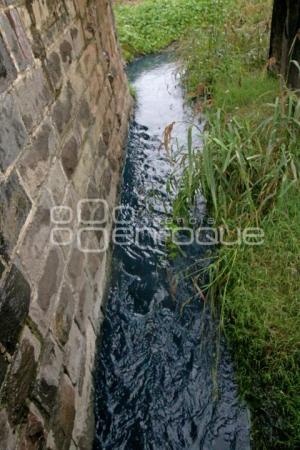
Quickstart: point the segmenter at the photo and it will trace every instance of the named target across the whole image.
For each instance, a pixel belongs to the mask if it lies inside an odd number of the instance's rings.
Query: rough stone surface
[[[20,232],[26,220],[31,208],[31,203],[26,193],[21,185],[16,173],[13,173],[7,180],[7,181],[0,184],[0,232],[2,235],[8,249],[11,253],[18,240]]]
[[[13,96],[8,94],[8,95],[3,94],[0,98],[1,105],[0,114],[0,128],[1,132],[0,137],[0,170],[5,171],[16,159],[23,149],[27,141],[28,137],[15,101]],[[0,62],[1,60],[1,54],[0,56]]]
[[[15,435],[11,426],[8,419],[7,412],[3,409],[1,410],[0,411],[0,450],[2,450],[15,449],[16,447],[16,435]]]
[[[69,378],[64,374],[59,386],[58,395],[53,421],[52,428],[54,435],[54,437],[57,447],[62,450],[68,450],[70,446],[75,416],[75,391],[73,387]]]
[[[61,291],[58,305],[56,309],[55,320],[55,329],[57,337],[59,341],[64,346],[67,342],[72,324],[74,312],[75,305],[74,304],[75,300],[69,285],[65,283],[63,286]]]
[[[9,85],[16,77],[17,73],[10,56],[1,36],[0,34],[0,93],[5,91]]]
[[[31,405],[31,409],[28,414],[26,419],[26,423],[21,433],[20,440],[20,450],[44,450],[46,445],[47,435],[44,426],[44,422],[42,418],[39,413],[33,405]]]
[[[62,263],[59,252],[59,249],[53,247],[50,251],[48,256],[43,274],[39,282],[38,287],[38,302],[41,309],[45,312],[48,310],[56,295],[62,274]]]
[[[14,266],[13,266],[4,284],[0,289],[0,343],[6,348],[9,353],[13,353],[16,348],[19,334],[24,324],[29,311],[30,297],[30,288],[22,273]]]
[[[71,178],[77,166],[79,157],[78,154],[79,149],[78,148],[78,143],[75,137],[74,136],[70,138],[70,139],[65,145],[62,151],[62,161],[63,167],[68,178]]]
[[[2,354],[0,354],[0,388],[3,382],[4,381],[8,366],[8,362],[6,356]]]
[[[51,335],[48,335],[45,340],[39,365],[38,373],[33,395],[34,397],[48,415],[50,415],[56,403],[56,398],[59,382],[61,370],[62,370],[63,356],[62,352],[57,344]]]
[[[0,0],[0,405],[0,450],[91,450],[93,437],[93,371],[97,331],[101,322],[101,306],[110,260],[109,255],[89,253],[103,245],[101,232],[89,229],[80,235],[82,229],[93,227],[93,222],[103,220],[103,205],[89,202],[80,209],[80,200],[108,199],[109,209],[115,207],[123,144],[126,134],[131,105],[127,82],[113,26],[110,0]],[[104,220],[102,225],[111,233],[111,220]]]
[[[0,260],[0,281],[1,279],[1,278],[5,270],[5,266],[3,262]]]
[[[26,128],[29,132],[38,124],[46,106],[49,104],[51,97],[48,83],[45,75],[41,69],[37,69],[26,75],[26,77],[19,81],[16,86],[16,96],[24,123]]]
[[[30,333],[28,329],[25,329],[19,348],[10,370],[5,388],[5,399],[8,405],[8,413],[11,423],[15,424],[20,422],[24,415],[26,408],[26,400],[30,394],[31,390],[33,386],[36,373],[37,365],[40,349],[40,345],[36,338]]]
[[[40,191],[40,189],[49,173],[49,166],[52,160],[55,155],[59,145],[55,129],[52,123],[49,119],[45,121],[33,136],[31,144],[27,146],[26,150],[20,160],[18,168],[22,177],[25,182],[29,192],[32,197],[36,197]]]
[[[16,62],[19,70],[24,70],[33,63],[33,56],[30,47],[28,39],[26,35],[22,24],[20,20],[19,15],[16,9],[10,9],[1,14],[0,15],[0,27],[4,32],[8,47]]]

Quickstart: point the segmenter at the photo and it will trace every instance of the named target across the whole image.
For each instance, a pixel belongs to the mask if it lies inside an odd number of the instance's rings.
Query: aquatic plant
[[[121,46],[126,60],[131,61],[134,57],[156,52],[166,47],[181,38],[191,30],[205,24],[217,24],[221,16],[220,12],[229,0],[145,0],[134,4],[126,3],[117,3],[114,8]]]

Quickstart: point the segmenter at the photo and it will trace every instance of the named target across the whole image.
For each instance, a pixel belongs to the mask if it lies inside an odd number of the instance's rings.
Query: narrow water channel
[[[121,209],[118,218],[119,245],[114,247],[112,276],[98,351],[95,378],[96,402],[96,434],[94,450],[106,449],[149,450],[197,449],[204,450],[249,450],[249,421],[246,407],[239,401],[230,356],[223,341],[220,345],[220,362],[215,376],[216,326],[203,302],[194,291],[189,281],[181,280],[174,285],[174,274],[182,273],[187,262],[192,263],[204,253],[205,249],[198,248],[185,259],[171,261],[167,253],[164,239],[155,239],[155,231],[160,232],[169,214],[171,205],[168,190],[168,180],[174,168],[161,144],[163,129],[172,122],[176,122],[173,132],[179,146],[186,142],[190,112],[184,105],[183,95],[177,75],[176,64],[166,54],[142,58],[129,67],[129,77],[137,92],[137,105],[128,140],[121,196]]]

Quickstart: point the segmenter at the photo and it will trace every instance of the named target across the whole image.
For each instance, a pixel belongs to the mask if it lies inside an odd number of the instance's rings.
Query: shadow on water
[[[188,123],[191,119],[189,110],[184,105],[183,96],[176,73],[176,64],[165,55],[144,57],[129,67],[129,77],[137,91],[138,101],[135,117],[129,134],[121,197],[122,208],[118,218],[118,244],[114,248],[112,276],[96,363],[95,383],[96,397],[95,405],[96,423],[96,434],[94,450],[106,449],[151,450],[186,449],[221,450],[246,450],[250,449],[248,415],[245,406],[239,401],[231,361],[225,345],[221,343],[221,354],[217,378],[219,395],[215,395],[215,385],[212,373],[215,366],[216,326],[202,300],[195,293],[190,282],[183,280],[184,267],[204,255],[204,248],[191,249],[187,257],[171,263],[167,256],[163,233],[157,238],[170,212],[170,196],[167,190],[167,182],[173,167],[165,151],[161,149],[161,139],[164,128],[173,121],[177,123],[173,132],[181,146],[186,140]]]

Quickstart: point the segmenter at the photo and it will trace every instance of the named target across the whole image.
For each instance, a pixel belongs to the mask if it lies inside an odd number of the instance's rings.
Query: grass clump
[[[182,62],[182,70],[187,91],[189,97],[194,98],[203,93],[203,87],[207,93],[215,95],[215,91],[221,92],[224,87],[223,83],[233,83],[237,85],[241,84],[244,78],[258,71],[262,71],[266,63],[266,57],[269,44],[270,21],[272,9],[272,1],[253,0],[249,2],[242,0],[235,1],[229,0],[218,2],[217,18],[202,23],[200,27],[194,27],[181,41],[179,52]],[[210,8],[214,9],[214,4],[210,4]]]
[[[209,285],[212,304],[218,308],[220,320],[220,330],[226,334],[231,347],[241,392],[251,408],[252,422],[253,450],[297,450],[300,443],[300,294],[300,257],[299,253],[300,231],[300,201],[299,197],[300,181],[300,100],[293,94],[287,93],[278,98],[270,105],[264,105],[264,119],[257,114],[250,99],[248,114],[237,112],[230,114],[224,110],[210,111],[210,124],[205,136],[203,152],[195,154],[185,169],[180,192],[175,202],[175,211],[179,215],[190,209],[194,195],[201,189],[208,202],[208,207],[220,229],[225,230],[225,242],[234,242],[237,237],[236,229],[256,228],[264,231],[264,245],[246,245],[245,241],[233,246],[222,245],[209,271],[211,276]],[[200,285],[203,273],[199,273],[199,280],[195,277],[194,282]]]
[[[226,113],[232,113],[238,110],[239,114],[245,113],[246,115],[249,111],[250,106],[252,111],[257,106],[257,113],[266,113],[265,104],[273,101],[277,92],[279,95],[279,80],[275,78],[270,77],[265,73],[253,72],[244,75],[241,79],[237,80],[224,79],[223,83],[216,83],[213,103],[214,109],[226,109]]]
[[[201,181],[201,187],[206,198],[210,200],[215,219],[220,223],[228,224],[232,217],[237,224],[245,225],[249,222],[259,226],[262,219],[276,204],[277,198],[283,196],[293,185],[298,183],[299,162],[300,154],[299,144],[300,132],[300,103],[296,97],[291,94],[281,98],[277,97],[274,104],[269,105],[270,111],[267,117],[257,123],[256,115],[247,117],[233,115],[229,116],[225,111],[219,110],[214,114],[210,114],[210,130],[205,136],[204,148],[200,158],[199,173],[193,175]],[[253,107],[251,100],[247,107]]]
[[[237,251],[235,262],[231,272],[230,284],[225,295],[223,290],[223,313],[225,329],[230,342],[237,367],[239,385],[252,410],[254,449],[264,450],[275,449],[298,449],[300,442],[300,374],[299,370],[300,352],[300,311],[299,306],[300,296],[299,273],[300,261],[299,249],[300,235],[300,213],[299,186],[295,187],[283,196],[262,223],[265,234],[265,244],[260,247],[243,247]],[[227,249],[227,254],[234,251]]]
[[[218,307],[221,329],[226,335],[232,349],[240,390],[250,407],[252,414],[253,450],[295,450],[300,448],[300,307],[299,269],[300,217],[300,101],[297,96],[281,87],[281,81],[266,74],[266,65],[271,13],[271,2],[241,0],[227,5],[222,16],[223,26],[196,30],[183,40],[180,50],[185,86],[189,97],[200,102],[208,117],[209,126],[205,134],[202,154],[192,152],[184,171],[180,192],[174,204],[174,214],[179,216],[190,211],[195,194],[201,190],[208,201],[209,210],[219,227],[225,231],[226,241],[231,242],[236,239],[236,228],[259,228],[264,231],[264,245],[246,245],[220,246],[218,254],[211,266],[210,297]],[[203,274],[199,273],[199,284]]]

